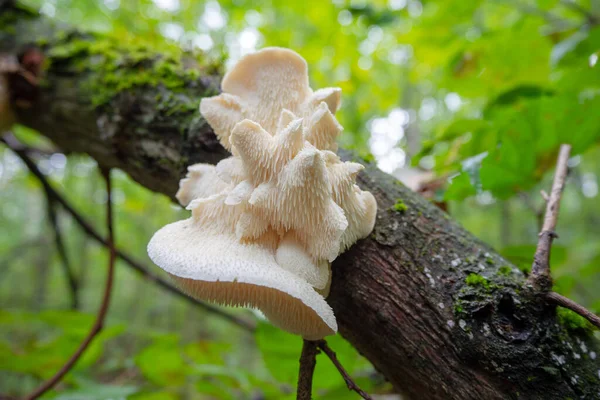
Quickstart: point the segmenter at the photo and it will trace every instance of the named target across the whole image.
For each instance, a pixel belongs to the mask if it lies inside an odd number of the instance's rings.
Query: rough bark
[[[342,334],[399,390],[414,399],[543,399],[600,398],[600,352],[597,340],[584,328],[568,326],[556,317],[555,308],[544,303],[525,283],[525,276],[493,250],[472,236],[436,207],[372,165],[367,165],[366,171],[360,175],[360,186],[376,195],[379,208],[376,228],[369,238],[358,243],[334,262],[332,290],[328,300],[334,309]],[[195,162],[215,163],[227,155],[195,108],[200,98],[217,92],[219,76],[201,62],[191,68],[200,68],[198,76],[184,71],[185,62],[175,62],[168,78],[158,66],[165,57],[148,50],[141,56],[107,38],[89,35],[56,25],[31,13],[5,9],[0,18],[0,49],[19,55],[32,46],[37,46],[45,57],[42,83],[34,93],[16,76],[9,77],[11,93],[18,121],[41,132],[66,151],[86,152],[104,167],[119,167],[148,189],[173,197],[186,166]],[[130,85],[110,89],[114,81],[105,69],[117,57],[120,67],[135,73],[142,69],[148,81],[136,80]],[[104,86],[113,91],[98,98],[97,90]],[[345,159],[356,159],[350,152],[341,152]],[[107,48],[111,49],[110,58],[101,52]],[[392,207],[400,201],[407,207]],[[182,81],[173,85],[174,77]]]

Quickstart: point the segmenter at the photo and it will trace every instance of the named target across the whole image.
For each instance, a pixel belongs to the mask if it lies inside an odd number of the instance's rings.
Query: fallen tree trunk
[[[370,164],[359,178],[360,186],[376,195],[379,208],[375,231],[334,261],[332,290],[328,300],[334,309],[341,332],[398,390],[415,399],[555,399],[600,397],[600,354],[597,340],[585,328],[569,327],[556,318],[555,308],[546,304],[533,290],[524,288],[525,276],[493,250],[472,236],[437,208]],[[37,130],[54,141],[63,151],[88,153],[103,167],[117,167],[151,190],[173,198],[187,165],[198,162],[215,163],[228,155],[197,111],[200,98],[218,93],[219,69],[173,49],[160,53],[142,45],[89,34],[58,25],[35,14],[0,2],[0,51],[19,56],[22,64],[36,75],[37,70],[25,62],[33,50],[43,58],[39,85],[17,73],[8,74],[11,102],[18,122]],[[343,151],[343,158],[354,159],[353,154]]]

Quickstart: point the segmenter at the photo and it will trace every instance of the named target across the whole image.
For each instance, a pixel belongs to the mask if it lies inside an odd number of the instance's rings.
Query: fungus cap
[[[256,307],[274,324],[307,339],[316,340],[337,331],[335,316],[325,300],[331,281],[331,261],[358,239],[366,237],[373,228],[376,210],[375,198],[368,192],[362,191],[355,183],[357,174],[363,167],[357,163],[342,162],[335,153],[336,138],[343,129],[333,114],[340,104],[340,90],[334,87],[314,91],[309,87],[306,62],[297,54],[287,49],[269,48],[244,57],[223,79],[221,95],[202,100],[200,109],[222,143],[233,155],[214,166],[198,164],[189,167],[187,177],[181,180],[177,199],[193,213],[190,219],[168,225],[157,232],[149,243],[148,252],[153,261],[168,272],[184,291],[194,297],[223,304]]]
[[[333,334],[337,331],[337,324],[331,308],[320,294],[316,293],[312,286],[300,277],[280,267],[275,260],[272,246],[267,243],[241,243],[232,235],[209,232],[191,218],[170,224],[159,230],[149,243],[148,250],[151,259],[169,273],[176,283],[184,292],[193,297],[225,305],[259,308],[273,324],[289,332],[314,340]]]

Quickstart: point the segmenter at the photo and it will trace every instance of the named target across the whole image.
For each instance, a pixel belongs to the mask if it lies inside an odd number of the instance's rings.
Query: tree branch
[[[4,143],[21,159],[30,171],[38,180],[42,184],[44,191],[63,207],[86,233],[102,245],[108,247],[108,241],[100,235],[90,223],[86,221],[82,215],[62,196],[55,190],[27,153],[26,149],[15,147],[13,143],[4,139],[0,139]],[[147,268],[127,254],[122,251],[117,249],[117,256],[146,279],[154,283],[163,289],[184,299],[191,303],[236,325],[248,331],[254,331],[255,327],[253,323],[229,314],[214,306],[206,304],[186,295],[174,286],[148,270]]]
[[[338,371],[344,380],[349,390],[353,391],[360,395],[364,400],[373,400],[370,396],[359,387],[341,364],[337,357],[336,353],[330,348],[325,340],[311,341],[307,340],[303,340],[303,345],[300,360],[300,365],[297,390],[297,400],[311,400],[312,396],[312,383],[316,362],[316,357],[320,349],[326,354]]]
[[[102,330],[105,318],[108,311],[113,284],[114,272],[114,268],[116,257],[116,252],[114,244],[113,217],[112,208],[110,170],[102,170],[106,185],[107,197],[106,216],[108,235],[107,239],[109,251],[109,257],[106,281],[102,301],[94,324],[88,334],[71,357],[55,375],[45,382],[25,398],[28,400],[33,400],[38,398],[54,387],[73,367],[98,333]]]
[[[565,184],[568,172],[568,162],[571,146],[567,144],[563,144],[560,148],[551,192],[547,199],[546,209],[532,268],[532,272],[528,280],[528,284],[532,285],[535,290],[542,293],[548,302],[570,309],[583,317],[599,328],[600,328],[600,318],[582,306],[571,300],[555,292],[549,292],[552,286],[552,280],[550,268],[550,255],[553,238],[557,237],[555,231],[559,213],[561,199]]]
[[[584,307],[570,299],[559,294],[555,292],[550,292],[545,295],[545,297],[548,301],[564,308],[570,309],[579,315],[587,319],[591,323],[595,326],[600,329],[600,317],[596,315]]]
[[[299,362],[300,366],[299,370],[296,400],[312,400],[312,385],[314,372],[316,365],[316,356],[319,352],[318,347],[318,342],[316,341],[303,340],[303,346]]]
[[[79,306],[79,295],[78,297],[79,287],[78,282],[73,271],[63,239],[57,216],[56,207],[56,202],[48,191],[45,189],[48,216],[51,227],[54,233],[55,246],[58,252],[62,267],[70,290],[71,300],[71,309],[76,310]]]
[[[330,348],[325,340],[318,341],[318,348],[324,352],[329,358],[339,372],[343,378],[349,390],[354,391],[364,399],[367,400],[372,400],[372,398],[358,386],[344,368],[339,361],[335,352]]]
[[[557,236],[555,232],[558,218],[561,198],[567,175],[568,169],[568,162],[571,146],[563,143],[560,148],[558,159],[551,192],[546,205],[546,209],[542,228],[540,233],[530,277],[529,282],[536,288],[547,291],[551,288],[552,284],[550,269],[550,256],[552,241]]]

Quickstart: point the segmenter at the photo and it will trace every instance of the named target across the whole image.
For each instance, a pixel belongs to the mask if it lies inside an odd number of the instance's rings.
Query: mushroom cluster
[[[201,100],[200,110],[222,144],[233,155],[215,165],[197,164],[189,167],[187,177],[181,181],[176,198],[193,213],[191,218],[165,226],[154,235],[148,246],[148,253],[154,262],[169,273],[184,291],[194,297],[222,304],[258,308],[276,326],[310,340],[319,339],[337,332],[337,324],[332,310],[324,299],[328,295],[331,276],[330,263],[342,252],[373,229],[377,204],[371,193],[360,190],[355,181],[362,164],[342,162],[336,154],[336,138],[342,130],[334,115],[340,104],[340,88],[328,88],[314,91],[309,87],[306,61],[294,51],[280,48],[268,48],[243,57],[222,80],[222,94]]]

